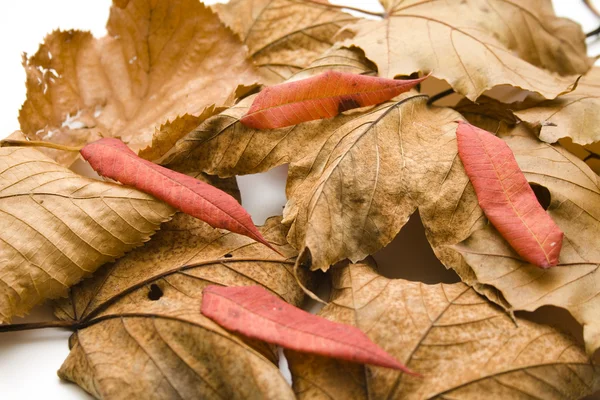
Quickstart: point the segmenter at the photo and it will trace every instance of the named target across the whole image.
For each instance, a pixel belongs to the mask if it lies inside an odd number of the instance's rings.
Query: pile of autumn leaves
[[[454,398],[579,398],[600,389],[600,371],[590,358],[600,346],[600,194],[600,100],[600,77],[586,54],[584,36],[577,24],[554,16],[549,0],[381,1],[386,13],[370,19],[357,18],[326,2],[306,0],[235,0],[211,10],[196,0],[114,1],[104,39],[79,31],[55,31],[47,37],[37,53],[23,61],[27,74],[27,99],[20,112],[21,129],[0,150],[0,240],[0,322],[5,323],[52,298],[59,326],[72,329],[71,352],[58,373],[99,398],[333,398],[337,399]],[[388,244],[417,210],[434,253],[445,266],[456,271],[464,283],[429,285],[381,276],[371,255]],[[262,172],[289,163],[285,212],[256,228],[239,204],[235,175]],[[583,327],[583,343],[546,324],[531,322],[513,311],[533,311],[545,305],[566,309]],[[326,279],[331,281],[331,296],[316,318],[293,308]],[[294,385],[290,387],[277,368],[279,353],[273,343],[284,346]],[[81,155],[99,173],[122,184],[88,178],[77,173],[88,167],[76,151],[64,151],[65,147],[82,148]],[[457,94],[430,105],[428,97],[450,86]],[[51,142],[64,150],[31,147],[36,141]],[[419,267],[398,261],[398,269]]]

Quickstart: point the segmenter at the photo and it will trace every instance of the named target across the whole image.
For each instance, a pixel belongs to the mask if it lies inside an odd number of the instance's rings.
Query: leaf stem
[[[429,99],[427,102],[427,105],[430,105],[439,100],[445,97],[454,93],[455,93],[454,89],[450,88],[431,97]]]
[[[77,323],[72,321],[49,321],[45,322],[28,323],[18,324],[12,324],[0,325],[0,333],[5,332],[10,332],[32,330],[42,329],[49,328],[65,328],[75,330],[77,326]]]
[[[84,147],[78,147],[62,145],[54,143],[42,141],[33,141],[21,140],[9,139],[5,139],[0,141],[0,147],[18,146],[25,147],[42,147],[66,151],[74,152],[78,152]]]
[[[304,0],[304,2],[324,6],[329,8],[344,9],[345,9],[361,13],[368,15],[384,18],[386,14],[382,13],[379,13],[365,10],[349,6],[344,6],[325,3],[319,2],[321,1],[311,0]]]
[[[584,4],[589,8],[592,13],[593,13],[598,17],[600,17],[600,12],[594,5],[591,0],[583,0]]]

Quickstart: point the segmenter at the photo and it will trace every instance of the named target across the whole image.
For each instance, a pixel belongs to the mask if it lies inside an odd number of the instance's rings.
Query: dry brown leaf
[[[192,131],[202,122],[208,118],[225,110],[225,107],[216,107],[212,105],[204,109],[200,115],[194,115],[186,114],[166,123],[161,125],[155,132],[152,139],[152,143],[147,147],[139,151],[138,155],[142,158],[152,161],[157,161],[167,154],[175,145],[177,141]]]
[[[78,323],[79,329],[71,340],[71,352],[58,373],[61,378],[73,381],[98,398],[115,399],[143,398],[148,399],[176,398],[237,399],[293,399],[294,395],[276,367],[277,356],[274,348],[263,343],[240,338],[226,331],[200,313],[202,292],[206,285],[242,286],[259,284],[293,305],[300,305],[304,294],[293,279],[292,269],[296,253],[285,241],[285,230],[278,218],[271,218],[260,228],[266,239],[288,258],[284,258],[246,237],[210,228],[207,224],[183,214],[177,214],[145,246],[135,250],[72,289],[70,299],[57,302],[56,313],[60,318]]]
[[[582,161],[559,146],[538,141],[534,134],[522,124],[512,128],[496,121],[478,118],[477,124],[503,138],[512,150],[519,165],[529,182],[541,185],[549,190],[551,198],[547,212],[565,234],[563,246],[557,267],[543,272],[520,258],[485,219],[477,202],[472,186],[464,175],[461,163],[455,163],[447,174],[447,179],[420,206],[420,212],[428,237],[438,256],[445,264],[455,269],[464,281],[509,309],[532,311],[544,305],[553,305],[567,309],[583,325],[587,350],[591,353],[600,347],[600,247],[594,238],[600,237],[600,178]]]
[[[236,175],[263,172],[279,165],[291,162],[299,155],[297,149],[302,149],[302,154],[316,151],[324,141],[321,131],[332,131],[353,117],[343,114],[334,119],[313,122],[269,131],[253,129],[243,125],[239,121],[248,110],[256,96],[248,96],[234,106],[206,121],[177,144],[172,155],[164,162],[168,167],[181,171],[202,171],[223,177],[230,177]],[[293,76],[289,81],[317,75],[327,70],[356,73],[374,74],[374,65],[364,58],[364,54],[361,49],[333,48],[311,63],[309,67]]]
[[[474,100],[487,90],[499,85],[510,85],[539,93],[546,98],[554,98],[568,89],[575,81],[575,77],[561,77],[548,71],[566,75],[586,73],[594,61],[586,56],[585,37],[579,25],[569,20],[555,17],[550,0],[513,1],[509,0],[476,0],[467,2],[462,0],[439,1],[409,0],[390,0],[382,2],[386,10],[386,18],[380,21],[362,20],[347,28],[355,36],[342,44],[358,46],[365,50],[366,56],[377,65],[381,76],[391,78],[397,75],[407,75],[418,71],[427,72],[432,71],[435,77],[446,80],[456,91]]]
[[[233,32],[223,26],[216,14],[196,0],[156,1],[131,0],[123,10],[113,5],[107,27],[109,35],[100,39],[94,39],[90,33],[77,31],[57,31],[49,35],[34,56],[23,61],[27,75],[27,99],[21,110],[19,118],[22,130],[29,138],[73,145],[81,145],[104,136],[119,136],[136,151],[150,145],[155,128],[182,115],[201,115],[208,106],[224,102],[229,94],[241,83],[254,83],[258,78],[242,44]],[[58,159],[67,162],[72,161],[72,156],[59,155]]]
[[[388,369],[362,365],[286,351],[293,378],[294,389],[299,399],[496,399],[576,399],[600,389],[600,368],[594,367],[579,344],[556,329],[519,318],[514,322],[507,314],[462,283],[429,285],[398,279],[387,279],[376,272],[374,262],[368,260],[362,263],[332,269],[332,292],[329,304],[320,311],[319,315],[330,320],[355,325],[389,353],[412,369],[422,374],[423,378],[414,377]]]
[[[327,270],[329,265],[346,258],[357,261],[378,250],[390,242],[416,209],[420,197],[432,187],[439,186],[456,155],[456,148],[447,144],[455,141],[455,120],[460,119],[458,114],[448,109],[428,109],[424,98],[410,92],[363,113],[340,116],[332,120],[316,121],[271,131],[256,131],[243,126],[237,121],[245,112],[252,98],[245,99],[237,106],[214,118],[208,120],[180,143],[181,154],[172,161],[174,166],[183,163],[222,176],[263,171],[287,162],[290,166],[287,188],[288,203],[284,211],[284,223],[291,225],[287,241],[307,255],[303,249],[308,248],[312,257],[311,268]]]
[[[600,141],[600,67],[594,67],[589,73],[582,77],[575,91],[559,98],[543,102],[515,112],[516,116],[530,125],[539,135],[540,139],[549,143],[553,143],[564,137],[569,137],[575,144],[586,145]]]
[[[329,6],[328,1],[323,1],[319,4],[313,1],[285,0],[233,0],[225,4],[218,4],[214,6],[222,20],[237,33],[248,47],[251,55],[265,76],[273,83],[287,79],[295,73],[303,69],[333,45],[333,38],[342,27],[358,19]]]
[[[7,323],[15,316],[23,316],[34,306],[47,299],[65,296],[69,287],[92,273],[103,264],[120,257],[127,251],[142,244],[159,228],[160,223],[170,218],[174,211],[171,207],[135,189],[82,177],[59,165],[35,149],[18,147],[0,147],[0,209],[2,213],[0,220],[0,257],[3,261],[0,265],[0,323]]]

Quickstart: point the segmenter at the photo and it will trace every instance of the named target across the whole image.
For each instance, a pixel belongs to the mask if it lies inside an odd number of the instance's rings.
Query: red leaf
[[[115,180],[150,194],[183,212],[206,222],[213,227],[221,228],[250,237],[276,251],[262,236],[253,223],[250,216],[235,199],[228,194],[206,183],[189,176],[176,172],[140,158],[120,140],[113,138],[104,138],[87,145],[81,150],[82,157],[89,162],[93,169],[101,175]]]
[[[278,128],[293,125],[312,120],[333,117],[346,110],[382,103],[412,88],[429,76],[410,80],[397,80],[332,71],[328,71],[317,76],[297,81],[281,84],[266,88],[258,94],[248,112],[240,121],[247,126],[258,129],[267,129]]]
[[[526,178],[520,169],[511,150],[504,141],[490,133],[464,122],[459,122],[457,133],[459,155],[464,165],[467,174],[474,187],[479,203],[485,214],[491,222],[522,258],[533,264],[546,269],[557,264],[562,244],[563,233],[548,214],[540,205]]]
[[[238,332],[248,337],[279,345],[285,348],[360,363],[370,364],[400,370],[413,375],[417,375],[396,360],[368,338],[363,332],[352,326],[330,321],[297,308],[283,301],[260,286],[230,287],[211,286],[206,287],[203,292],[202,314],[210,318],[228,330]]]

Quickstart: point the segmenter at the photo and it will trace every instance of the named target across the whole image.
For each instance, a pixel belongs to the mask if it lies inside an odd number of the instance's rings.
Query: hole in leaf
[[[550,205],[551,201],[551,194],[548,188],[545,187],[536,183],[530,183],[530,187],[531,187],[540,205],[546,210],[547,210]]]
[[[225,258],[231,258],[233,257],[232,254],[228,253],[223,256]]]
[[[153,301],[157,301],[158,300],[162,297],[164,293],[163,292],[159,286],[155,284],[150,285],[150,290],[148,294],[148,298]]]
[[[453,283],[460,282],[458,275],[452,270],[447,269],[436,257],[425,235],[424,228],[419,213],[415,212],[392,242],[384,248],[373,255],[377,263],[379,272],[387,278],[398,278],[430,284],[443,283]]]

